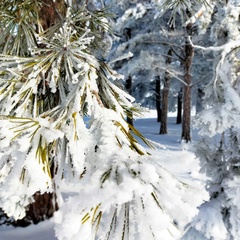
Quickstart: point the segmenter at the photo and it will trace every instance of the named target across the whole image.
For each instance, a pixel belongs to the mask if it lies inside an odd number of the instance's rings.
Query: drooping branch
[[[223,45],[219,46],[203,47],[204,46],[194,45],[193,43],[190,36],[189,36],[188,40],[193,48],[198,49],[209,52],[210,51],[214,51],[216,52],[221,51],[219,58],[219,59],[214,70],[214,77],[212,82],[214,86],[214,91],[217,98],[218,94],[216,90],[216,84],[218,80],[219,73],[221,72],[222,66],[223,65],[225,61],[227,56],[238,49],[240,49],[240,39],[230,41],[227,43]]]

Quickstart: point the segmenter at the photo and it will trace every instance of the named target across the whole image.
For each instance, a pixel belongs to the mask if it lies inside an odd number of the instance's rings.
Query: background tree
[[[126,81],[125,87],[129,94],[132,95],[132,79],[130,75]],[[127,122],[131,125],[133,126],[133,116],[131,112],[130,111],[127,117]]]
[[[177,113],[176,124],[181,124],[182,122],[182,88],[181,88],[178,94],[178,100],[177,109]]]
[[[190,22],[186,27],[186,35],[185,50],[184,69],[184,79],[185,83],[183,89],[183,110],[182,131],[182,139],[187,142],[191,141],[191,91],[191,85],[192,81],[191,72],[192,65],[194,52],[194,48],[193,47],[190,43],[188,38],[192,35],[192,25]],[[186,9],[188,17],[192,16],[189,11],[189,13],[187,12],[190,10]]]
[[[196,151],[202,163],[202,171],[206,173],[209,178],[207,182],[208,189],[211,198],[200,207],[200,211],[198,215],[191,224],[191,228],[182,239],[238,239],[240,236],[238,231],[239,219],[238,213],[239,211],[236,201],[239,197],[237,186],[239,182],[239,120],[237,116],[239,115],[239,79],[238,75],[239,65],[239,51],[240,47],[239,40],[239,17],[240,9],[236,1],[229,1],[227,5],[225,1],[215,3],[212,9],[214,23],[211,28],[213,39],[216,45],[208,48],[197,46],[194,47],[205,51],[213,50],[215,55],[214,77],[204,90],[204,100],[206,108],[199,114],[195,117],[195,122],[200,129],[203,136],[201,140],[196,147]],[[213,143],[218,141],[218,145]]]
[[[166,71],[165,74],[163,87],[162,102],[162,110],[161,121],[160,134],[167,134],[167,124],[168,108],[169,110],[168,103],[169,92],[171,77],[168,71]],[[168,51],[166,59],[166,64],[167,66],[171,64],[172,60],[172,51],[171,47]]]
[[[112,65],[117,70],[126,76],[131,75],[133,83],[133,95],[138,103],[140,103],[143,107],[147,107],[151,109],[156,109],[155,77],[158,76],[162,79],[164,79],[164,73],[166,68],[165,59],[166,53],[168,48],[166,47],[167,35],[166,31],[159,31],[159,29],[167,27],[166,17],[164,20],[160,19],[154,19],[153,16],[157,14],[157,8],[155,8],[153,3],[147,3],[144,1],[139,1],[136,3],[129,4],[129,1],[122,1],[123,6],[121,11],[114,8],[115,4],[113,3],[109,3],[109,7],[114,6],[112,11],[116,11],[117,17],[113,24],[114,25],[115,35],[113,48],[109,56],[110,60],[126,54],[130,51],[134,55],[130,58]],[[127,37],[125,34],[129,35],[130,30],[131,32],[131,38]],[[174,72],[172,67],[168,68]],[[162,45],[166,45],[163,48]]]
[[[159,122],[161,121],[162,109],[162,105],[161,100],[162,102],[161,89],[161,80],[159,76],[156,76],[155,90],[156,96],[156,103],[157,117],[157,121]]]
[[[177,111],[177,100],[179,89],[184,88],[186,92],[184,101],[185,105],[183,129],[183,138],[190,139],[191,121],[190,115],[193,111],[196,105],[198,88],[201,88],[210,81],[212,74],[211,68],[212,64],[212,58],[211,54],[204,55],[200,52],[195,53],[196,57],[191,59],[191,57],[186,49],[185,45],[188,44],[188,48],[191,48],[186,35],[186,31],[183,26],[188,20],[192,27],[191,27],[193,41],[208,44],[212,43],[209,39],[210,30],[206,29],[207,24],[200,24],[195,17],[195,13],[201,10],[204,5],[205,1],[198,1],[190,4],[188,10],[194,17],[194,24],[191,17],[186,16],[186,5],[182,4],[178,5],[178,1],[141,1],[131,2],[122,0],[119,3],[121,7],[117,8],[115,4],[108,1],[106,5],[116,14],[115,20],[113,24],[116,36],[114,39],[113,49],[109,55],[109,59],[116,58],[129,52],[134,53],[132,57],[124,61],[111,65],[117,70],[127,77],[130,73],[133,81],[133,95],[142,106],[152,109],[156,109],[155,96],[155,86],[153,88],[155,76],[159,76],[163,79],[166,72],[172,79],[171,84],[169,87],[169,93],[167,111]],[[167,53],[169,48],[173,49],[172,58],[172,64],[166,64]],[[126,29],[131,30],[131,38],[125,37]],[[170,24],[175,24],[175,30],[171,32],[168,31]],[[159,14],[162,6],[166,6],[164,14]],[[187,78],[188,83],[186,83],[184,78]],[[162,108],[165,106],[162,101]]]

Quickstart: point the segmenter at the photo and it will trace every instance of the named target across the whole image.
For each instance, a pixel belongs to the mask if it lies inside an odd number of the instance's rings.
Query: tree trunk
[[[132,79],[130,75],[127,80],[126,78],[126,80],[125,87],[129,94],[132,95]],[[124,37],[125,35],[125,40],[126,42],[130,40],[131,38],[131,29],[129,28],[125,28],[123,31]],[[128,123],[133,126],[134,122],[133,124],[133,116],[132,112],[129,111],[128,114],[127,119],[127,123]]]
[[[182,86],[179,92],[178,93],[177,111],[177,115],[176,124],[181,124],[182,122]]]
[[[123,33],[124,37],[125,35],[125,40],[126,42],[130,40],[131,38],[131,28],[124,28]]]
[[[162,97],[162,108],[161,121],[160,134],[167,134],[167,125],[168,107],[168,99],[170,83],[171,77],[168,71],[165,72],[164,85]],[[170,65],[172,60],[172,49],[170,48],[168,52],[168,55],[166,59],[166,66]]]
[[[54,212],[58,210],[58,206],[55,193],[47,193],[41,194],[38,192],[34,194],[33,199],[34,197],[34,202],[29,205],[27,210],[26,212],[26,216],[22,219],[16,221],[12,223],[12,225],[17,226],[25,227],[31,224],[36,224],[40,222],[50,218],[53,216]]]
[[[203,101],[204,91],[203,93],[202,89],[198,88],[197,93],[196,109],[196,114],[200,113],[204,108],[203,105]]]
[[[157,118],[157,122],[160,122],[161,120],[162,109],[161,108],[161,97],[160,82],[161,81],[159,76],[157,76],[156,79],[155,89],[156,101]]]
[[[184,85],[183,109],[183,113],[182,132],[182,139],[186,142],[192,141],[191,140],[191,131],[190,127],[191,121],[191,68],[193,59],[194,51],[194,50],[188,39],[188,36],[192,35],[192,23],[188,24],[186,28],[187,34],[186,38],[185,51],[185,59],[184,66],[185,74],[184,78],[186,85]]]
[[[43,220],[51,218],[53,216],[54,212],[58,210],[58,206],[55,193],[45,193],[41,194],[37,191],[33,196],[34,202],[29,205],[26,212],[26,216],[22,219],[14,222],[12,225],[25,227],[32,223],[36,224]],[[41,7],[39,10],[39,16],[40,22],[44,30],[45,30],[52,26],[61,19],[60,16],[65,14],[66,8],[64,0],[55,0],[57,1],[49,0],[43,0]],[[52,162],[51,170],[52,178],[54,178],[54,163]]]
[[[39,10],[39,19],[42,26],[44,30],[45,30],[52,26],[57,22],[61,20],[61,15],[65,15],[66,11],[66,6],[64,0],[54,0],[56,1],[50,0],[43,0],[41,1],[42,3],[41,7]]]
[[[129,94],[132,95],[132,79],[130,75],[127,80],[126,78],[126,82],[125,87]],[[127,117],[127,123],[128,123],[133,126],[134,122],[133,124],[133,115],[131,111],[129,111]]]

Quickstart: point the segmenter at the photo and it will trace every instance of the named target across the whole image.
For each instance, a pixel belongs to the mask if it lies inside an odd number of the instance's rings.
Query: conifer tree
[[[152,159],[146,150],[136,141],[136,136],[149,146],[152,146],[134,127],[129,125],[125,120],[128,113],[137,114],[139,110],[132,106],[133,98],[115,85],[121,76],[111,69],[108,64],[100,59],[101,51],[101,39],[108,29],[106,14],[101,10],[88,10],[85,4],[79,6],[72,1],[5,0],[0,7],[1,30],[0,79],[0,193],[0,205],[6,214],[17,220],[25,216],[27,207],[34,201],[34,194],[54,193],[57,197],[59,209],[55,214],[56,234],[59,239],[136,239],[140,240],[164,238],[170,240],[179,237],[185,225],[197,212],[196,208],[206,196],[200,187],[190,186],[178,180],[161,167],[158,160]],[[62,197],[66,191],[72,193],[66,198]],[[44,20],[43,13],[50,13]]]
[[[236,202],[239,197],[239,136],[240,132],[239,117],[240,108],[239,105],[240,96],[239,89],[239,79],[238,75],[239,69],[239,52],[240,48],[239,31],[239,20],[240,8],[235,1],[229,1],[227,6],[225,1],[215,2],[215,11],[217,8],[217,15],[214,23],[212,27],[212,36],[217,46],[206,47],[194,46],[205,51],[214,51],[215,57],[214,76],[212,80],[204,89],[205,94],[204,99],[206,107],[200,114],[196,116],[195,123],[198,126],[203,137],[196,147],[196,152],[201,161],[202,167],[202,171],[208,176],[207,187],[210,194],[210,200],[199,207],[200,211],[191,224],[191,227],[182,239],[201,239],[222,240],[239,239],[240,236],[237,230],[240,222],[238,205]]]

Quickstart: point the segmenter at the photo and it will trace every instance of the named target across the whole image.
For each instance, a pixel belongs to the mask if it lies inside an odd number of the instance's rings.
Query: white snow
[[[25,228],[14,228],[10,226],[2,226],[0,230],[0,239],[3,240],[56,240],[54,229],[54,225],[53,221],[49,220],[48,221],[42,222],[37,225],[33,225],[29,227]]]
[[[181,134],[181,125],[175,125],[176,118],[175,113],[169,113],[168,131],[168,135],[159,135],[160,124],[156,120],[156,111],[145,112],[144,118],[135,120],[135,127],[147,138],[158,143],[160,147],[154,150],[150,148],[146,150],[151,153],[154,163],[166,169],[183,181],[192,185],[201,189],[203,177],[199,172],[199,167],[198,162],[191,148],[192,144],[184,144],[180,142]],[[54,229],[54,220],[48,220],[37,225],[33,225],[25,228],[15,228],[8,226],[0,226],[0,239],[3,240],[47,240],[52,240],[56,239]],[[181,215],[181,210],[175,207],[171,209],[171,203],[167,201],[168,197],[166,196],[166,206],[172,216],[176,215],[176,220],[181,228],[181,221],[184,222],[191,219],[184,219]],[[172,192],[171,189],[176,189],[175,183],[169,182],[169,189],[164,189],[164,194],[168,195],[170,199],[172,195],[177,194]],[[155,176],[147,176],[147,169],[143,170],[145,182],[150,178],[152,182]],[[60,221],[66,216],[60,216],[57,212],[55,222]],[[197,135],[196,131],[193,131],[193,142],[197,139]],[[165,172],[161,173],[165,181],[169,177]],[[194,201],[198,202],[197,196]],[[173,200],[177,202],[178,198]],[[148,226],[142,226],[143,229]],[[149,166],[147,162],[145,166]],[[186,209],[188,203],[186,201]],[[153,162],[150,166],[153,167]],[[192,213],[193,216],[196,213]],[[170,220],[166,220],[166,223]],[[151,169],[152,172],[155,172]]]

